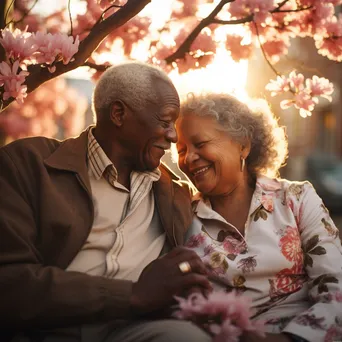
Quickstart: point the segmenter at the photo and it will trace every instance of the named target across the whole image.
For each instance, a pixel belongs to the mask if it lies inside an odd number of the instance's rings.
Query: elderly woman
[[[266,106],[252,109],[231,96],[222,94],[209,94],[200,96],[190,96],[183,105],[177,124],[178,141],[177,146],[179,166],[198,190],[193,199],[194,220],[187,236],[187,246],[195,250],[224,286],[238,288],[251,297],[257,313],[255,318],[265,320],[268,333],[265,341],[308,341],[313,342],[342,340],[342,249],[337,229],[330,217],[328,211],[310,183],[306,182],[294,182],[275,178],[287,155],[287,140],[283,129]],[[246,335],[243,341],[258,341],[259,337]]]

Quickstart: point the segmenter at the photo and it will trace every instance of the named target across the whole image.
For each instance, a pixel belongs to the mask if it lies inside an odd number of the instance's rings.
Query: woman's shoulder
[[[290,180],[283,178],[272,178],[264,176],[257,177],[257,185],[262,191],[269,192],[274,192],[281,191],[298,196],[306,192],[314,189],[312,185],[309,181],[305,180],[301,181],[296,181]]]

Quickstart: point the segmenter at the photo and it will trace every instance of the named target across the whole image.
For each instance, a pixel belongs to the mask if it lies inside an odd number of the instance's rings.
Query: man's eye
[[[170,126],[171,122],[167,121],[161,121],[162,127],[167,128]]]

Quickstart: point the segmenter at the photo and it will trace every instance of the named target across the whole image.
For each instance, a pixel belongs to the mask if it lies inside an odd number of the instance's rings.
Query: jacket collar
[[[161,172],[161,176],[158,182],[153,182],[153,188],[155,199],[155,204],[158,209],[159,215],[163,226],[167,235],[168,239],[173,246],[176,246],[183,243],[183,237],[181,229],[175,229],[174,216],[174,207],[173,209],[174,201],[174,188],[173,181],[177,181],[181,179],[169,169],[165,164],[161,163],[159,168]]]
[[[83,183],[90,192],[90,183],[88,175],[87,160],[87,155],[88,133],[90,127],[89,127],[84,131],[77,137],[64,140],[61,144],[44,162],[47,166],[55,169],[64,170],[77,173]]]

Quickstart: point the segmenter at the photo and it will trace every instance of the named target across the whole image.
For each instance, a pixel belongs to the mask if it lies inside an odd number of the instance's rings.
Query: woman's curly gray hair
[[[285,163],[288,153],[288,145],[287,138],[284,127],[279,126],[278,121],[270,109],[266,101],[261,99],[255,100],[247,100],[248,104],[243,103],[231,95],[210,93],[199,95],[189,94],[182,103],[180,117],[188,115],[209,116],[214,117],[221,126],[224,131],[226,131],[233,140],[242,144],[246,143],[246,140],[251,142],[251,149],[246,161],[246,165],[251,176],[265,175],[271,177],[278,176],[278,172],[281,166]]]

